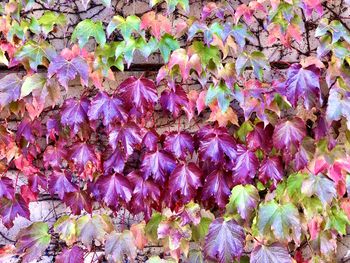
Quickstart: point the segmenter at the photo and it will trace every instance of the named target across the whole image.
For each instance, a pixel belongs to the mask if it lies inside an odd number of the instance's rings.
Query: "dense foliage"
[[[68,19],[74,12],[58,12],[56,1],[30,0],[5,0],[0,9],[0,61],[3,73],[0,82],[0,219],[5,228],[12,228],[17,217],[31,218],[30,204],[45,199],[67,205],[66,213],[57,215],[53,207],[54,222],[45,219],[33,222],[18,233],[15,245],[2,248],[0,256],[16,254],[25,262],[39,260],[53,245],[55,262],[83,262],[87,254],[92,255],[91,261],[127,262],[134,261],[146,246],[159,246],[161,251],[148,258],[149,262],[250,262],[259,263],[280,262],[334,262],[338,237],[345,235],[350,216],[350,157],[348,153],[350,121],[350,32],[341,15],[328,6],[328,1],[314,0],[264,0],[245,2],[202,3],[199,17],[188,16],[192,7],[187,0],[150,0],[151,10],[139,15],[135,12],[127,16],[117,13],[108,23],[92,18],[82,19],[72,26]],[[125,73],[123,80],[115,79],[116,72],[131,69],[136,60],[148,59],[161,58],[162,62],[154,77],[148,72],[131,76]],[[264,49],[272,49],[281,44],[284,49],[297,51],[299,62],[270,61]],[[66,0],[64,6],[81,5],[85,8],[112,5],[108,0],[79,2]],[[78,95],[69,95],[72,84],[77,78],[85,89]],[[139,218],[138,223],[130,225],[124,217],[128,213]],[[310,47],[311,32],[317,40],[317,50]],[[61,40],[63,47],[54,44],[52,40]],[[160,125],[159,116],[167,122]]]

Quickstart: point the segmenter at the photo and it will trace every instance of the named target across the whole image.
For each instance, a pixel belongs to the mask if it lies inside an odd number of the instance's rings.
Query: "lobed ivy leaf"
[[[219,106],[222,112],[226,112],[228,110],[230,103],[232,100],[232,91],[227,87],[225,83],[221,82],[220,81],[218,85],[210,85],[208,90],[206,94],[206,105],[208,105],[214,101],[212,100],[217,100]]]
[[[243,52],[237,57],[235,68],[236,66],[236,72],[238,75],[242,75],[244,70],[248,67],[250,66],[254,69],[253,70],[255,77],[262,81],[263,77],[263,70],[267,70],[267,72],[270,68],[269,64],[265,56],[262,52],[258,51],[254,51],[249,54],[245,52]]]
[[[183,88],[179,85],[175,85],[175,90],[171,89],[167,89],[162,92],[160,99],[160,104],[164,110],[166,110],[172,113],[173,118],[175,118],[179,117],[181,109],[187,108],[189,103],[189,101],[186,93]]]
[[[77,191],[68,193],[64,195],[64,199],[63,200],[67,206],[71,209],[72,213],[76,215],[80,215],[83,210],[84,210],[89,213],[92,213],[92,200],[85,190],[79,190]]]
[[[107,34],[108,38],[115,29],[116,29],[120,30],[121,34],[125,40],[128,40],[131,36],[131,35],[134,31],[138,32],[140,28],[140,24],[141,22],[140,18],[134,15],[130,15],[126,17],[126,19],[119,15],[113,17],[111,21],[109,23],[106,29]]]
[[[78,38],[78,41],[79,45],[82,49],[88,41],[90,37],[93,37],[99,45],[104,46],[106,42],[106,37],[104,29],[101,21],[95,22],[93,20],[89,19],[85,19],[78,23],[78,24],[75,28],[72,34],[71,39],[72,41],[76,41]]]
[[[151,34],[159,41],[163,35],[167,33],[167,34],[171,35],[172,31],[172,25],[169,19],[161,14],[157,14],[153,11],[144,14],[141,18],[140,30],[146,29],[150,29]]]
[[[248,183],[252,181],[256,174],[259,166],[259,161],[257,157],[254,152],[249,149],[244,145],[239,144],[237,147],[236,158],[234,162],[234,167],[232,168],[233,172],[233,178],[234,182],[239,183]]]
[[[286,96],[289,102],[295,107],[296,107],[299,100],[303,99],[306,109],[310,110],[314,106],[322,104],[322,100],[320,86],[320,72],[319,68],[314,65],[311,65],[305,68],[303,68],[301,64],[292,64],[288,70],[287,79],[285,83],[286,87]]]
[[[56,257],[56,262],[59,263],[80,263],[84,261],[84,250],[78,246],[76,245],[71,248],[64,248],[62,252]]]
[[[306,135],[306,129],[303,120],[297,117],[295,117],[291,120],[280,120],[275,127],[275,129],[273,135],[273,145],[278,149],[290,149],[292,146],[297,147],[299,146],[302,140]]]
[[[245,236],[243,228],[233,219],[226,221],[222,218],[216,218],[210,225],[208,233],[205,239],[204,251],[206,259],[210,260],[214,260],[221,263],[226,263],[233,262],[237,258],[241,256],[243,252]]]
[[[29,210],[28,205],[20,194],[17,193],[13,198],[9,199],[4,198],[0,199],[0,217],[3,224],[6,228],[10,228],[13,227],[15,218],[19,216],[29,219],[30,215],[30,211]]]
[[[188,153],[191,154],[194,152],[194,141],[190,133],[183,131],[181,132],[172,132],[168,133],[165,139],[164,144],[164,149],[167,151],[171,152],[177,158],[181,159],[185,159]]]
[[[262,162],[260,166],[258,176],[259,174],[259,180],[263,182],[265,184],[269,181],[267,180],[272,180],[274,185],[276,186],[278,182],[280,182],[283,178],[284,173],[281,158],[277,156],[273,156],[269,157],[266,157]]]
[[[15,192],[14,190],[13,181],[9,178],[5,176],[1,176],[3,177],[0,177],[0,198],[12,199],[14,196]]]
[[[57,25],[61,26],[65,25],[67,21],[65,15],[63,14],[58,14],[54,12],[50,11],[46,11],[38,20],[38,22],[40,25],[44,34],[45,35],[46,35],[52,31],[53,31],[55,25]]]
[[[164,61],[164,63],[168,63],[170,55],[171,52],[175,50],[180,48],[180,46],[177,40],[172,36],[168,34],[164,34],[159,41],[158,46],[159,49],[161,54]]]
[[[293,261],[289,253],[287,248],[280,243],[276,242],[268,246],[259,244],[260,245],[255,246],[254,250],[252,251],[250,261],[252,263],[292,263]]]
[[[114,96],[110,96],[105,92],[99,92],[92,100],[89,109],[87,113],[90,121],[97,120],[101,117],[103,117],[103,125],[106,126],[110,125],[114,120],[118,120],[120,122],[125,122],[127,119],[127,114],[123,106],[123,102],[119,98]]]
[[[142,113],[144,113],[148,109],[153,108],[153,106],[157,101],[158,99],[156,87],[153,81],[143,77],[139,78],[134,77],[130,77],[122,82],[119,86],[118,92],[129,108],[134,108]]]
[[[79,99],[81,100],[76,100],[72,98],[65,101],[62,107],[61,112],[61,123],[64,125],[68,125],[75,135],[76,134],[77,134],[82,126],[84,124],[89,121],[88,120],[88,115],[87,115],[90,103],[89,99],[83,98]]]
[[[72,182],[72,177],[68,172],[54,171],[53,171],[49,179],[49,190],[52,195],[57,194],[60,199],[62,200],[66,194],[67,193],[77,192],[77,187]]]
[[[258,190],[252,185],[248,184],[246,185],[238,185],[234,187],[231,191],[229,202],[226,206],[226,213],[229,214],[234,214],[237,210],[240,215],[242,219],[248,219],[254,209],[256,208],[260,198],[259,195]]]
[[[258,214],[257,226],[260,234],[267,238],[271,238],[275,237],[277,240],[284,241],[289,241],[293,239],[297,243],[300,239],[301,231],[301,227],[300,218],[298,210],[292,203],[283,204],[279,204],[273,200],[262,204],[261,203]]]
[[[113,232],[108,235],[106,240],[105,247],[105,251],[107,258],[108,262],[117,262],[115,263],[123,262],[123,260],[125,260],[124,256],[126,256],[132,261],[136,258],[137,254],[135,243],[135,240],[132,234],[129,230],[125,230],[121,233]]]
[[[170,193],[172,196],[178,193],[180,194],[182,203],[186,203],[195,197],[197,189],[202,186],[201,179],[202,175],[202,171],[192,162],[191,162],[186,165],[181,164],[176,167],[171,174],[169,180],[170,189]]]
[[[16,244],[17,252],[23,255],[22,262],[31,262],[37,259],[42,255],[49,245],[51,240],[51,235],[47,232],[49,232],[49,227],[47,223],[41,222],[36,222],[25,228],[20,230],[17,236],[17,240],[18,240]]]
[[[10,103],[19,99],[20,97],[22,84],[23,84],[22,80],[15,73],[11,73],[0,79],[0,108],[4,107]]]
[[[55,222],[54,227],[54,231],[59,234],[59,238],[64,241],[65,241],[68,246],[72,245],[76,242],[77,238],[76,223],[76,219],[71,217],[68,215],[63,215]]]

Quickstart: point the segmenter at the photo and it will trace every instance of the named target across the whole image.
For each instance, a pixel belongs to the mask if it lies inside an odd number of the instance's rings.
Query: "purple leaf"
[[[146,180],[142,177],[136,172],[132,172],[127,176],[134,188],[130,205],[131,209],[135,214],[143,212],[146,220],[150,218],[152,214],[152,208],[156,209],[159,203],[160,197],[160,190],[157,184],[156,184],[150,179]]]
[[[231,192],[230,189],[230,185],[233,183],[229,182],[232,180],[228,174],[224,171],[221,169],[215,169],[209,174],[205,180],[203,188],[202,197],[205,200],[214,199],[216,204],[221,208],[224,208],[228,201],[228,198]]]
[[[97,181],[96,185],[102,197],[104,202],[109,206],[113,207],[117,207],[119,203],[119,200],[124,200],[125,202],[129,202],[131,198],[132,194],[132,186],[128,179],[124,176],[117,173],[112,175],[99,177],[98,181]]]
[[[95,154],[91,146],[83,142],[75,145],[72,149],[71,158],[79,169],[83,170],[88,162],[90,162],[96,165],[97,163],[97,159]]]
[[[71,182],[71,176],[68,172],[52,171],[54,172],[50,175],[49,184],[49,190],[52,195],[57,194],[61,200],[63,199],[66,193],[76,192],[77,191],[77,187],[73,184]]]
[[[92,99],[90,107],[88,112],[88,116],[90,121],[94,120],[98,120],[102,115],[103,119],[103,126],[107,126],[113,122],[111,121],[117,120],[124,123],[127,119],[127,114],[123,107],[123,102],[119,98],[110,96],[105,92],[100,92]]]
[[[76,245],[74,245],[71,249],[65,248],[63,250],[56,258],[56,263],[80,263],[84,262],[84,253],[83,249]]]
[[[235,161],[235,164],[232,170],[233,170],[233,178],[235,183],[242,183],[242,184],[251,182],[252,180],[255,176],[259,166],[259,161],[254,152],[250,150],[244,145],[237,145],[237,157]]]
[[[63,159],[66,159],[67,157],[67,153],[66,149],[63,148],[63,143],[60,143],[56,145],[58,146],[53,146],[49,145],[46,149],[44,153],[43,158],[45,168],[47,168],[50,166],[53,168],[57,168],[61,166]]]
[[[88,118],[87,114],[90,103],[88,99],[84,98],[79,99],[81,100],[69,99],[65,101],[63,107],[62,105],[61,118],[61,122],[63,125],[67,125],[72,129],[74,134],[77,134],[79,130],[82,125],[83,124],[88,122]]]
[[[13,182],[11,179],[5,176],[1,176],[0,179],[0,198],[2,198],[4,197],[8,199],[12,199],[14,196],[15,190],[14,192]]]
[[[274,186],[276,186],[278,182],[282,180],[284,174],[283,169],[281,158],[277,156],[273,156],[271,157],[267,157],[263,160],[259,169],[259,180],[265,184],[269,181],[267,180],[272,180],[274,184]]]
[[[176,165],[176,160],[173,158],[174,157],[165,151],[161,150],[158,150],[152,153],[146,153],[143,158],[141,166],[141,171],[144,175],[146,179],[151,176],[152,176],[155,181],[160,183],[164,183],[166,180],[168,175],[175,169]]]
[[[131,155],[136,147],[141,145],[142,138],[140,133],[140,129],[135,123],[131,122],[126,124],[113,127],[112,131],[109,134],[109,143],[113,149],[114,151],[117,147],[120,142],[123,147],[124,152],[127,156]]]
[[[103,162],[103,167],[105,174],[107,174],[113,171],[120,173],[122,172],[125,166],[125,157],[123,153],[117,148],[116,148],[108,158],[107,160]]]
[[[319,79],[320,77],[320,70],[314,65],[308,66],[307,68],[303,68],[301,64],[294,64],[289,67],[288,72],[287,79],[285,83],[286,87],[286,97],[293,107],[296,107],[299,99],[303,98],[306,109],[310,110],[312,106],[318,105],[322,102]]]
[[[10,73],[12,74],[8,74],[0,80],[0,109],[12,102],[18,100],[20,97],[22,84],[22,80],[18,77],[16,73]]]
[[[272,144],[271,144],[273,132],[273,126],[269,124],[264,129],[264,123],[260,122],[255,126],[253,131],[249,132],[246,139],[248,148],[255,150],[259,148],[263,149],[267,154],[272,148]]]
[[[274,131],[273,138],[273,145],[278,149],[287,149],[289,150],[291,146],[295,147],[299,146],[302,140],[306,135],[306,129],[303,120],[297,117],[295,117],[291,120],[280,120],[276,126]]]
[[[68,89],[68,82],[75,79],[78,73],[80,76],[82,85],[87,86],[89,77],[89,69],[88,65],[85,60],[81,57],[76,57],[69,61],[61,56],[57,56],[56,58],[52,60],[49,66],[48,71],[48,78],[50,78],[56,74],[58,80],[61,85]]]
[[[148,150],[149,151],[156,151],[158,147],[157,146],[159,140],[159,136],[155,130],[153,129],[151,129],[145,134],[142,141],[142,145],[146,147]]]
[[[21,216],[25,218],[29,219],[30,215],[30,211],[29,210],[28,205],[24,200],[20,194],[16,194],[14,199],[10,199],[2,198],[0,201],[0,217],[4,226],[7,228],[11,228],[14,224],[14,221],[17,216]]]
[[[180,85],[176,85],[175,90],[175,91],[171,89],[167,89],[162,92],[160,100],[160,103],[163,109],[168,111],[172,114],[173,118],[177,118],[179,115],[181,108],[186,107],[187,107],[189,102],[186,93]]]
[[[18,127],[16,135],[16,140],[18,143],[23,136],[28,142],[34,143],[35,142],[37,138],[35,137],[40,136],[41,136],[42,132],[41,126],[41,122],[37,119],[36,119],[33,121],[32,121],[28,118],[23,118]]]
[[[192,162],[187,165],[182,164],[177,166],[173,171],[171,175],[169,180],[170,194],[172,196],[178,192],[181,197],[181,202],[185,204],[186,203],[196,196],[196,190],[202,186],[201,179],[202,175],[202,171]]]
[[[199,155],[201,160],[206,161],[211,161],[215,163],[223,162],[225,155],[231,159],[236,159],[236,144],[234,138],[228,134],[227,129],[223,127],[219,128],[213,128],[211,129],[206,126],[199,131],[200,140],[201,138],[199,149]]]
[[[119,85],[119,93],[130,109],[134,107],[137,110],[142,113],[148,110],[153,108],[154,104],[157,102],[158,98],[156,87],[153,81],[142,77],[138,78],[132,76],[127,79]]]
[[[194,150],[194,142],[192,136],[187,132],[181,131],[183,132],[170,132],[166,137],[164,144],[164,149],[174,154],[175,157],[181,159],[185,159],[187,154],[188,153],[192,154]]]
[[[206,236],[205,241],[204,252],[207,259],[216,261],[220,263],[225,263],[234,262],[235,259],[240,257],[243,253],[245,236],[243,228],[234,220],[225,221],[223,218],[217,218],[210,224],[208,233]]]

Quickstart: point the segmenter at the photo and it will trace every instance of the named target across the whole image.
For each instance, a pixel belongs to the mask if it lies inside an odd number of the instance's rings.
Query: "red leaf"
[[[80,215],[82,210],[84,209],[87,213],[92,213],[92,201],[88,194],[85,191],[81,190],[79,191],[73,192],[65,194],[63,201],[65,202],[67,206],[69,206],[73,214],[78,215]]]
[[[153,108],[158,99],[156,87],[153,81],[142,77],[138,78],[132,76],[122,82],[119,86],[119,93],[129,108],[134,108],[141,113],[143,113],[148,110]]]
[[[71,158],[74,162],[77,167],[82,170],[84,169],[87,163],[92,163],[96,165],[97,163],[97,158],[91,146],[85,143],[80,143],[73,146],[71,156],[70,155]]]
[[[18,215],[23,217],[29,219],[30,215],[30,211],[29,210],[28,205],[22,197],[18,194],[16,194],[14,199],[8,199],[2,198],[0,201],[0,215],[2,222],[6,228],[10,228],[14,225],[14,221],[15,219]]]
[[[246,139],[247,141],[248,148],[252,149],[253,150],[257,150],[259,147],[267,153],[271,150],[273,145],[271,144],[273,132],[273,126],[269,124],[264,129],[264,124],[261,122],[255,126],[253,131],[249,132]]]

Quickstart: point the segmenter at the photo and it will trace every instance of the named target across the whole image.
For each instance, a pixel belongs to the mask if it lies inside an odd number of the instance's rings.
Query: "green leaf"
[[[157,233],[159,225],[164,218],[161,213],[155,212],[157,213],[153,213],[151,218],[145,227],[145,233],[148,239],[154,242],[157,242],[158,238],[158,233]]]
[[[246,184],[248,185],[238,185],[233,188],[231,192],[231,196],[230,197],[229,202],[226,207],[226,213],[230,215],[231,214],[235,214],[237,211],[243,219],[248,219],[253,210],[256,208],[260,198],[259,199],[259,194],[257,189],[252,185]]]
[[[197,225],[193,225],[191,226],[192,230],[192,236],[193,240],[197,242],[204,239],[207,233],[208,233],[209,225],[211,224],[212,220],[211,218],[206,217],[202,217],[200,223]]]
[[[219,82],[218,85],[214,86],[215,85],[211,84],[207,92],[206,97],[206,105],[210,104],[215,99],[217,99],[218,103],[219,106],[222,112],[226,112],[229,106],[232,99],[232,91],[228,88],[224,82]]]
[[[108,25],[106,30],[108,38],[110,36],[112,32],[116,29],[120,30],[121,33],[125,40],[129,39],[133,31],[139,31],[141,22],[140,18],[134,15],[128,16],[125,20],[122,16],[118,15],[119,16],[114,16]]]
[[[22,254],[23,258],[22,257],[22,262],[31,262],[38,259],[43,253],[50,244],[51,237],[48,232],[49,228],[48,224],[43,222],[34,222],[30,226],[20,230],[17,237],[17,244],[16,242],[17,253]]]
[[[45,57],[48,61],[52,60],[56,53],[54,49],[51,45],[46,42],[43,42],[39,44],[34,42],[35,41],[28,41],[15,55],[15,56],[18,60],[27,61],[28,61],[29,65],[32,70],[37,71],[38,66],[43,64],[43,60]]]
[[[199,41],[194,41],[190,48],[190,49],[200,57],[202,65],[205,67],[209,65],[210,62],[213,62],[215,64],[220,64],[221,60],[220,55],[220,53],[217,47],[212,46],[208,47],[209,46],[204,45],[204,43]]]
[[[21,98],[22,98],[30,94],[33,90],[37,89],[41,89],[43,88],[45,84],[47,79],[45,78],[43,74],[40,74],[36,73],[36,74],[26,77],[21,88]]]
[[[246,140],[246,137],[249,132],[254,130],[254,128],[249,120],[242,123],[242,124],[239,128],[236,133],[237,133],[238,138],[243,142],[247,141]]]
[[[68,246],[69,246],[73,245],[76,241],[77,237],[76,220],[67,215],[63,215],[65,216],[62,216],[55,222],[54,227],[54,231],[59,234],[61,240],[65,241]]]
[[[334,229],[338,231],[340,233],[338,234],[346,235],[347,231],[346,232],[346,227],[350,224],[349,220],[346,214],[337,206],[333,206],[328,212],[326,217],[325,215],[326,223],[325,229]]]
[[[279,204],[273,200],[266,203],[261,203],[259,210],[257,223],[258,229],[260,234],[267,238],[275,238],[281,241],[291,241],[293,238],[296,243],[300,240],[301,230],[301,224],[299,216],[298,209],[294,205],[290,203],[286,204]]]
[[[146,59],[153,53],[158,49],[158,42],[156,38],[152,37],[147,42],[142,38],[140,37],[137,41],[137,48],[140,52]]]
[[[104,46],[106,42],[106,38],[102,23],[101,21],[95,22],[93,20],[89,19],[84,19],[86,20],[81,21],[75,28],[72,35],[72,41],[76,41],[78,39],[79,46],[82,48],[88,41],[90,37],[91,37],[95,38],[96,42],[102,46],[103,47]]]
[[[168,62],[171,51],[173,51],[179,48],[180,48],[180,46],[177,40],[172,36],[168,34],[164,34],[159,42],[159,49],[165,63],[167,63]]]
[[[66,24],[67,23],[66,18],[64,15],[65,14],[58,14],[54,12],[48,11],[46,11],[39,19],[38,21],[42,28],[43,33],[46,35],[53,30],[55,25],[59,25],[61,26]]]
[[[288,195],[292,198],[296,198],[297,200],[301,200],[302,198],[301,189],[304,178],[305,180],[306,174],[301,173],[297,173],[289,176],[287,180],[287,185],[286,187]]]

